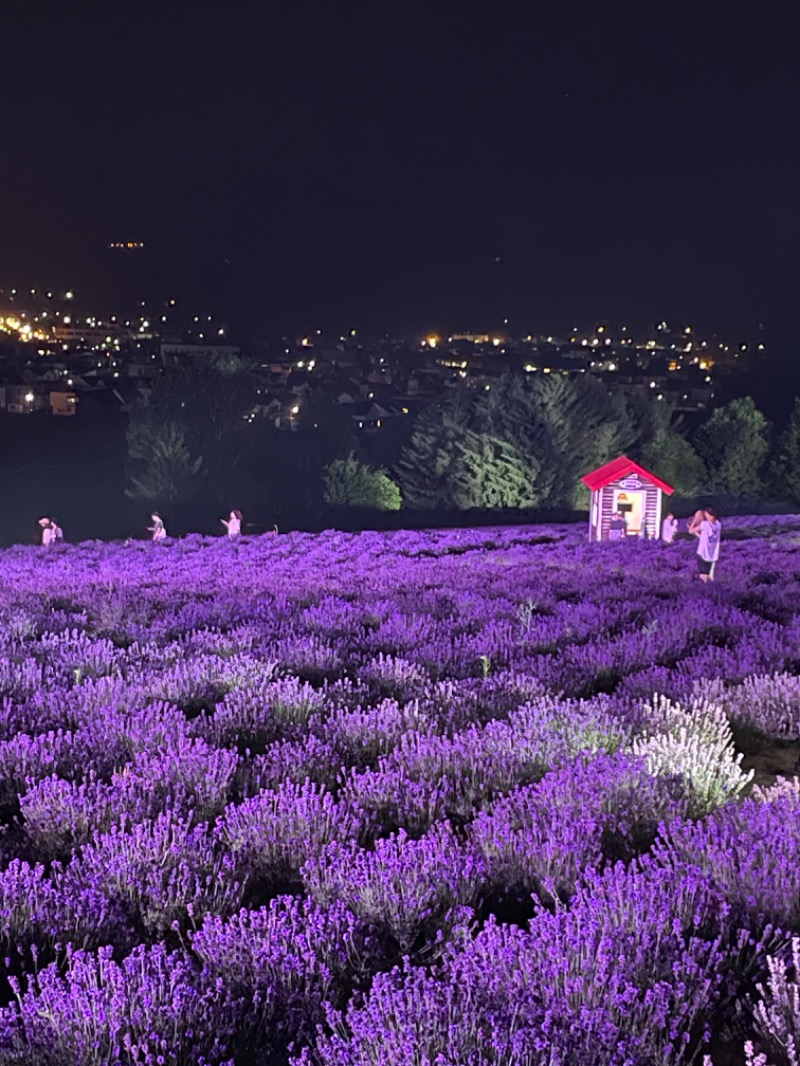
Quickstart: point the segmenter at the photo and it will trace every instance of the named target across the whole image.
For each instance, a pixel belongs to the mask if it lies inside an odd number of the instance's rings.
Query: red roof
[[[621,456],[581,478],[590,490],[595,491],[630,474],[635,473],[648,480],[670,495],[675,491],[672,486],[660,479],[626,456]]]

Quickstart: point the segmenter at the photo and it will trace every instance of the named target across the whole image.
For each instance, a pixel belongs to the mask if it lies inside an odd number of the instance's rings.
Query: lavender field
[[[648,1066],[658,1064],[797,1066],[800,1061],[800,605],[800,516],[726,521],[717,583],[705,586],[697,579],[691,542],[586,544],[583,526],[286,536],[5,550],[0,558],[0,1065],[65,1066],[113,1063],[332,1066]]]

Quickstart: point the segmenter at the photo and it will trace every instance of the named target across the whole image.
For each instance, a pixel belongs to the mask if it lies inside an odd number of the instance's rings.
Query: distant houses
[[[12,414],[28,415],[46,411],[58,417],[70,417],[76,414],[78,402],[77,394],[73,388],[58,380],[50,381],[37,379],[34,375],[11,371],[7,373],[0,385],[0,410]]]

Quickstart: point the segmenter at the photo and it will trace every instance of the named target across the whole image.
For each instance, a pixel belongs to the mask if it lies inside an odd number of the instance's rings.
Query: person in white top
[[[661,534],[662,542],[666,544],[672,544],[679,523],[672,513],[667,513],[662,523]]]
[[[239,510],[232,510],[228,519],[219,519],[225,527],[229,538],[235,538],[239,536],[241,532],[242,514]]]
[[[44,517],[39,520],[39,524],[42,529],[42,546],[49,546],[54,543],[55,539],[54,531],[56,527],[49,517]]]
[[[704,517],[698,524],[693,519],[694,532],[699,538],[697,553],[699,577],[705,583],[714,580],[715,565],[719,557],[721,534],[721,524],[715,510],[711,508],[706,508],[703,513]]]
[[[161,516],[157,512],[151,513],[151,518],[153,525],[147,528],[153,534],[152,541],[158,541],[166,538],[167,536],[166,530]]]

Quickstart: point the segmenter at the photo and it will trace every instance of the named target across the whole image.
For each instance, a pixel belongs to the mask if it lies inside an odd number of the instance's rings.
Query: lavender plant
[[[414,949],[427,950],[460,923],[472,917],[468,906],[476,901],[483,878],[482,864],[458,842],[449,826],[443,823],[418,840],[412,840],[402,831],[386,839],[378,840],[371,851],[333,842],[306,864],[301,871],[304,884],[311,896],[324,906],[341,900],[370,927],[393,939],[402,955],[407,955]]]
[[[197,968],[184,953],[167,952],[162,944],[150,948],[138,947],[120,963],[113,960],[111,948],[101,948],[96,954],[70,950],[64,975],[52,964],[28,980],[11,979],[16,1001],[0,1010],[0,1056],[21,1066],[62,1066],[79,1063],[83,1066],[105,1066],[109,1063],[186,1066],[203,1062],[211,1066],[223,1066],[227,1061],[226,1034],[220,1023],[223,1017],[220,990],[198,991]]]
[[[224,987],[230,999],[230,1007],[237,1033],[245,1032],[250,1046],[266,1043],[275,1048],[302,1037],[311,1037],[316,1025],[324,1019],[325,1005],[340,1002],[375,962],[375,952],[365,928],[341,902],[322,909],[312,901],[283,896],[272,900],[269,906],[256,910],[244,909],[226,920],[210,916],[192,937],[192,948],[203,966],[203,985]]]
[[[757,992],[760,998],[753,1007],[753,1017],[761,1046],[772,1058],[777,1066],[800,1066],[800,938],[793,937],[786,955],[774,955],[767,958],[768,976],[766,982],[757,986]]]
[[[691,814],[701,815],[728,802],[740,794],[753,778],[754,771],[744,772],[741,767],[742,755],[735,752],[730,726],[722,707],[699,700],[686,709],[662,697],[652,705],[652,733],[636,739],[632,746],[634,754],[644,757],[651,774],[681,775],[690,784],[692,796]]]
[[[651,776],[642,759],[631,756],[600,754],[593,758],[583,757],[545,776],[539,784],[527,786],[498,801],[490,812],[480,813],[470,827],[470,836],[486,867],[487,876],[494,889],[517,893],[535,893],[542,902],[551,903],[570,897],[582,872],[614,858],[630,857],[650,845],[659,823],[669,823],[687,813],[688,800],[681,780]]]
[[[214,831],[214,836],[229,852],[242,878],[278,885],[296,881],[303,865],[332,841],[345,841],[353,838],[358,832],[358,820],[345,806],[336,802],[330,793],[308,782],[302,785],[286,784],[274,791],[263,790],[256,796],[226,810]]]

